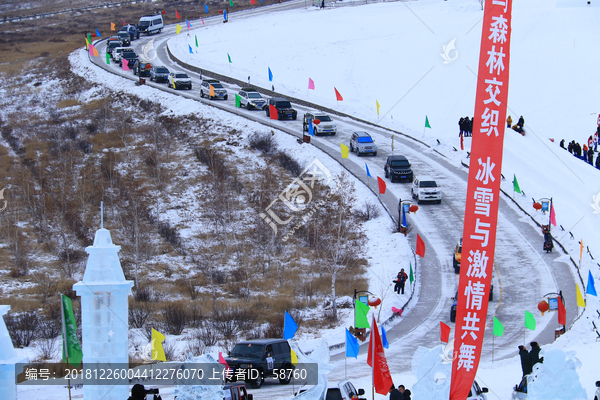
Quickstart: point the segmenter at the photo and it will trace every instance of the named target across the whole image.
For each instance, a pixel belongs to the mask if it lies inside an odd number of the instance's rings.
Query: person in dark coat
[[[522,129],[524,125],[524,120],[523,116],[520,116],[519,120],[518,121],[517,125]]]
[[[144,386],[140,384],[136,384],[132,387],[131,392],[131,396],[127,399],[130,400],[145,400],[146,398],[146,391]]]
[[[468,116],[464,118],[464,137],[469,137],[470,135],[470,120]]]
[[[592,147],[589,147],[587,157],[589,164],[593,166],[594,165],[593,163],[594,151]]]
[[[532,366],[536,364],[537,363],[543,362],[543,358],[541,359],[540,360],[539,354],[541,350],[540,345],[536,342],[532,342],[530,343],[531,347],[531,351],[529,353],[531,360],[531,362]]]
[[[411,391],[407,389],[405,389],[404,385],[399,385],[398,389],[399,391],[403,396],[402,400],[411,400]]]
[[[528,375],[532,373],[532,366],[531,357],[525,346],[521,345],[519,347],[519,353],[521,361],[523,376]]]
[[[569,143],[567,147],[568,152],[572,154],[573,154],[573,141],[569,142]]]
[[[566,149],[565,146],[565,141],[563,138],[560,143],[560,147],[564,149]]]
[[[397,291],[398,294],[404,294],[405,283],[408,278],[408,277],[404,269],[401,269],[397,276],[397,284],[396,284],[398,288]]]
[[[392,385],[389,391],[389,400],[403,400],[403,396],[398,389],[397,390],[393,384]]]
[[[596,168],[600,169],[600,156],[598,156],[597,158],[596,156],[596,160],[595,164]]]
[[[462,134],[464,137],[464,119],[462,116],[459,120],[459,138]]]

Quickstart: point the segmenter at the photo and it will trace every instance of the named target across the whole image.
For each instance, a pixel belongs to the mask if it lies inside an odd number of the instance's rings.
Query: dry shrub
[[[76,106],[81,104],[80,103],[77,99],[65,99],[67,100],[60,101],[57,106],[59,108],[64,108]]]
[[[154,312],[154,304],[150,302],[144,301],[138,301],[132,298],[129,301],[129,307],[128,311],[129,315],[128,319],[129,321],[129,325],[133,328],[143,328],[146,323],[153,314]]]
[[[34,312],[26,312],[18,315],[13,313],[6,314],[4,317],[6,325],[12,340],[14,346],[20,348],[29,346],[36,337],[39,324],[39,320],[37,316]]]
[[[183,331],[190,323],[190,315],[187,308],[185,304],[181,302],[173,302],[165,304],[163,309],[164,325],[165,333],[175,335],[180,335]]]

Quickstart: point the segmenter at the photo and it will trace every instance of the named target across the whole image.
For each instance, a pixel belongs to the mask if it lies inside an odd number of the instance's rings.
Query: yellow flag
[[[348,158],[349,156],[349,148],[343,144],[340,144],[341,148],[341,152],[342,158]]]
[[[582,259],[583,247],[583,241],[581,238],[580,245],[580,260]]]
[[[581,307],[585,307],[585,302],[584,300],[581,292],[578,285],[576,283],[576,292],[577,306]]]
[[[297,355],[294,351],[294,350],[290,348],[291,354],[291,361],[294,366],[298,364],[298,359]]]
[[[210,84],[209,97],[215,97],[215,91],[213,86],[211,85]]]
[[[380,105],[376,99],[377,113],[378,117],[380,113],[380,111],[379,113]]]
[[[115,31],[115,24],[111,22],[111,31]]]
[[[180,33],[182,28],[181,27],[179,24],[176,24],[176,34],[179,34]]]
[[[152,332],[151,349],[152,360],[160,360],[166,362],[166,358],[164,352],[163,345],[162,347],[162,342],[165,338],[165,336],[159,332],[152,328]]]

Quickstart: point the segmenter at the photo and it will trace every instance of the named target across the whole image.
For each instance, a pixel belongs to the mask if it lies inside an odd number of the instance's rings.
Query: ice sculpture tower
[[[30,361],[25,357],[19,357],[17,356],[10,337],[6,326],[2,316],[6,314],[10,309],[10,305],[0,305],[0,398],[8,400],[16,400],[17,396],[15,380],[16,371],[15,366],[16,363],[27,363]]]
[[[123,368],[128,366],[128,297],[134,282],[126,280],[118,256],[119,246],[114,245],[111,238],[110,232],[102,227],[96,232],[93,246],[87,246],[86,251],[89,255],[83,279],[72,287],[81,298],[83,364],[102,363],[106,369],[110,363],[110,368]],[[128,384],[121,385],[84,385],[84,400],[123,400],[128,398]]]

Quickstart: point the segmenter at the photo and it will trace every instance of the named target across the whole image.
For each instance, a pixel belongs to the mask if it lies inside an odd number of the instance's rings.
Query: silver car
[[[350,143],[350,151],[356,152],[357,156],[360,156],[366,154],[373,154],[375,157],[377,154],[377,147],[374,142],[374,140],[369,133],[365,132],[353,132]]]
[[[244,107],[248,109],[262,109],[266,103],[266,99],[263,98],[260,93],[252,89],[248,88],[243,88],[237,93],[240,98],[240,107]]]

